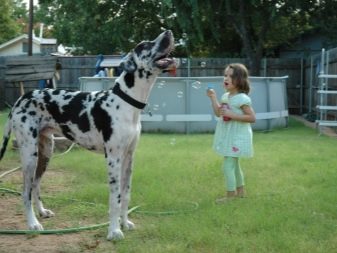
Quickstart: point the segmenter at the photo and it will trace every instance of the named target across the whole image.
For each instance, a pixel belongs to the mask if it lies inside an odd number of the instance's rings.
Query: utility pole
[[[33,52],[33,20],[33,0],[29,0],[29,19],[28,36],[28,56],[32,56]]]

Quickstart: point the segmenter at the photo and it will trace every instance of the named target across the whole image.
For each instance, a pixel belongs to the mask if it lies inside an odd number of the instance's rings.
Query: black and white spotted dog
[[[45,209],[40,198],[40,181],[51,157],[53,149],[53,134],[59,134],[80,145],[90,150],[104,152],[108,169],[108,180],[110,188],[109,207],[110,222],[107,239],[112,240],[118,240],[124,237],[121,227],[127,230],[134,228],[134,224],[128,220],[128,206],[130,198],[132,166],[134,153],[139,137],[141,129],[140,120],[140,113],[145,106],[156,77],[161,73],[176,67],[176,61],[168,56],[174,47],[174,40],[172,32],[168,30],[160,34],[155,40],[142,42],[135,47],[120,64],[124,71],[116,81],[112,89],[105,91],[89,92],[71,91],[56,89],[35,90],[27,93],[18,99],[10,112],[8,121],[5,127],[3,143],[0,152],[0,161],[4,154],[12,130],[20,148],[20,153],[24,178],[23,199],[28,226],[32,230],[43,230],[42,226],[37,219],[32,206],[33,200],[41,217],[50,217],[55,214],[50,210]]]

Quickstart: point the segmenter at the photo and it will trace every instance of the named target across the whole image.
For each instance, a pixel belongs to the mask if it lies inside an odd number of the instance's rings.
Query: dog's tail
[[[2,145],[0,151],[0,159],[1,161],[5,153],[9,139],[10,139],[11,131],[11,113],[8,118],[7,122],[4,129],[3,140]]]

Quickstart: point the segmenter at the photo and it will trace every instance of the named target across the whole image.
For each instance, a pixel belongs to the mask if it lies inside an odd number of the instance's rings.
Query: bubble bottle
[[[229,104],[228,103],[228,96],[225,96],[222,100],[222,102],[220,106],[221,109],[229,110],[230,108]],[[231,120],[231,118],[227,116],[224,115],[223,117],[223,121],[226,121],[224,122]]]

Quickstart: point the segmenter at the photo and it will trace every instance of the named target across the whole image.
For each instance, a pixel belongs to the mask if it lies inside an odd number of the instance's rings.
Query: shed
[[[96,77],[108,77],[119,76],[121,72],[119,66],[123,59],[121,55],[115,55],[107,56],[99,55],[97,56],[96,69]]]
[[[0,56],[11,56],[26,55],[28,51],[28,36],[27,34],[23,34],[19,36],[0,45]],[[47,38],[35,37],[34,35],[33,40],[33,54],[48,55],[49,55],[54,52],[57,52],[57,40],[53,38]]]

